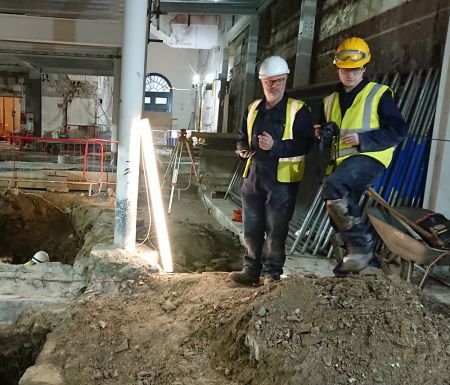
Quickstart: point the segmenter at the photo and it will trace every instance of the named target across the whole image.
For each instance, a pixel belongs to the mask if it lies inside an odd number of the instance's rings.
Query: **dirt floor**
[[[108,298],[96,296],[80,301],[71,318],[56,330],[53,337],[58,341],[54,351],[54,362],[64,367],[63,373],[67,384],[105,383],[110,384],[169,384],[173,385],[210,384],[390,384],[448,384],[450,376],[450,326],[448,316],[422,304],[419,293],[408,285],[369,277],[353,279],[323,279],[307,278],[289,279],[269,287],[248,288],[238,287],[228,281],[225,273],[205,273],[189,275],[151,275],[129,283],[122,288],[120,296]]]
[[[450,308],[426,297],[411,285],[384,277],[366,276],[345,279],[308,277],[287,278],[278,283],[255,287],[243,287],[230,282],[225,271],[240,267],[239,260],[242,250],[236,239],[217,224],[193,194],[184,194],[181,201],[175,201],[169,223],[173,249],[179,271],[190,271],[194,273],[144,274],[138,279],[118,281],[119,295],[113,295],[87,290],[58,322],[51,325],[45,360],[61,369],[65,384],[206,385],[316,385],[329,384],[450,385]],[[89,241],[110,235],[113,218],[108,222],[106,217],[112,215],[113,199],[98,197],[107,225]],[[99,212],[86,207],[85,222],[89,223],[100,217]]]

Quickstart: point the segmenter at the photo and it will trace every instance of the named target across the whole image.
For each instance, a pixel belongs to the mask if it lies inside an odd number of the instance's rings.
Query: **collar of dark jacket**
[[[361,91],[367,84],[370,81],[365,77],[364,77],[359,84],[350,91],[348,92],[345,91],[343,87],[343,85],[341,82],[338,86],[338,92],[342,94],[349,95],[353,94],[355,95]]]
[[[287,102],[287,98],[288,98],[286,94],[284,94],[282,100],[281,98],[280,102],[275,105],[271,110],[283,111],[285,107]],[[261,102],[258,106],[257,109],[262,111],[266,111],[266,98],[264,97]]]

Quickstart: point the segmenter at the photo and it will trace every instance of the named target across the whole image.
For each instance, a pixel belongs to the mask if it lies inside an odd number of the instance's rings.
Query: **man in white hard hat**
[[[245,248],[243,271],[230,273],[230,278],[235,282],[246,285],[253,285],[259,283],[260,277],[264,276],[264,282],[269,283],[280,279],[285,261],[285,241],[288,233],[289,223],[294,211],[299,182],[302,180],[304,167],[304,156],[314,144],[314,134],[309,109],[304,102],[286,96],[285,92],[287,77],[290,71],[285,60],[278,56],[271,56],[263,61],[259,69],[259,74],[265,98],[256,100],[249,105],[241,128],[236,152],[247,162],[244,173],[244,181],[241,192],[242,199]]]

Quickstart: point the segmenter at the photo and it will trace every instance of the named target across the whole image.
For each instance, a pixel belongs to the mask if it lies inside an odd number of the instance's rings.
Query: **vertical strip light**
[[[141,139],[141,150],[143,154],[144,163],[143,165],[148,176],[150,193],[151,203],[158,241],[160,258],[165,272],[173,272],[173,263],[165,215],[162,198],[159,178],[153,141],[150,124],[148,119],[141,119],[139,122],[140,135]]]

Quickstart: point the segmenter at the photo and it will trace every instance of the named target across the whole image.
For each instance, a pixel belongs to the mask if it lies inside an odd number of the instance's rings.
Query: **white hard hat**
[[[262,79],[267,77],[281,75],[290,73],[287,63],[282,57],[278,56],[272,56],[265,59],[262,63],[259,68],[259,78]]]
[[[49,262],[49,255],[44,251],[39,251],[35,253],[32,258],[31,261],[36,264],[38,263]]]

